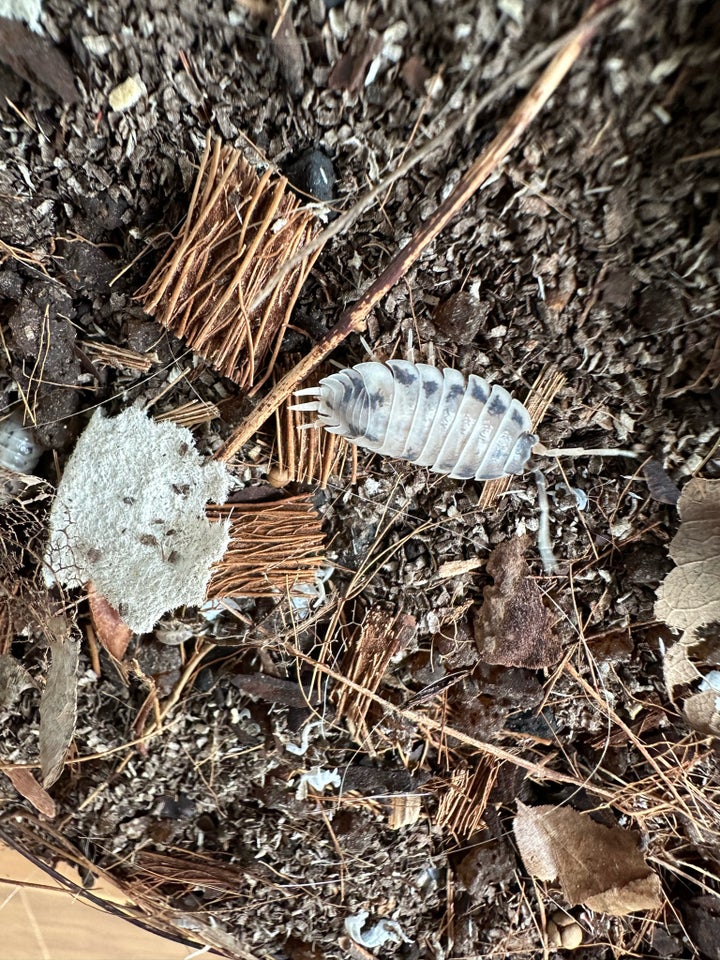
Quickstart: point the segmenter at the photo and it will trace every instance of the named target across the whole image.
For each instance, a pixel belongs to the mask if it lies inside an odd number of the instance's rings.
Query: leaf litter
[[[559,880],[565,900],[571,905],[582,903],[590,909],[615,916],[623,916],[638,911],[659,909],[662,905],[660,878],[647,864],[639,848],[639,836],[617,827],[608,827],[568,807],[539,806],[530,807],[518,802],[518,812],[513,823],[514,834],[525,866],[531,875],[547,881]]]
[[[670,646],[665,652],[664,667],[665,680],[671,699],[682,698],[685,717],[693,728],[709,735],[720,736],[720,639],[720,481],[695,478],[686,483],[678,502],[680,528],[669,546],[669,553],[676,565],[667,575],[657,591],[655,615],[681,634],[679,642]]]
[[[667,572],[663,546],[673,526],[672,490],[655,471],[650,494],[619,465],[574,461],[564,482],[588,498],[583,514],[551,477],[553,545],[573,561],[565,578],[541,579],[531,553],[509,581],[485,568],[498,546],[535,531],[534,493],[524,479],[506,484],[505,495],[358,456],[356,484],[327,450],[303,464],[302,438],[281,453],[269,416],[333,345],[341,366],[365,359],[352,331],[366,326],[380,361],[400,354],[412,331],[419,359],[495,377],[521,394],[550,360],[568,383],[549,399],[543,430],[551,443],[633,442],[656,457],[675,486],[700,469],[715,478],[712,387],[717,287],[708,245],[715,226],[703,200],[715,190],[711,135],[713,23],[704,7],[655,5],[600,15],[601,42],[583,51],[562,91],[425,256],[415,238],[451,193],[470,156],[478,156],[543,66],[557,51],[547,40],[575,27],[582,10],[557,4],[485,5],[469,17],[463,4],[449,2],[438,17],[412,5],[283,5],[294,60],[283,68],[271,33],[279,10],[258,21],[255,4],[156,14],[104,3],[89,22],[62,0],[53,7],[53,36],[63,36],[86,101],[62,114],[11,76],[8,163],[0,172],[0,305],[8,364],[0,388],[12,404],[23,395],[47,449],[38,471],[55,483],[92,405],[126,406],[139,397],[163,417],[197,404],[213,414],[192,419],[197,448],[228,461],[242,503],[263,503],[261,535],[273,525],[264,505],[297,494],[321,514],[333,571],[325,599],[294,608],[278,583],[212,606],[168,613],[148,638],[131,638],[121,670],[93,643],[83,597],[49,594],[38,580],[43,504],[15,503],[3,515],[3,643],[32,679],[3,714],[3,764],[36,770],[38,702],[55,644],[41,629],[59,606],[84,634],[75,687],[79,705],[70,750],[54,749],[73,765],[50,789],[64,827],[57,833],[20,798],[0,825],[35,851],[57,850],[99,873],[107,868],[153,925],[235,956],[367,956],[345,933],[346,916],[399,925],[416,956],[539,956],[551,941],[572,950],[584,932],[587,956],[713,954],[702,928],[717,916],[717,763],[706,735],[689,733],[663,688],[660,643],[671,631],[652,622],[654,588]],[[261,304],[231,304],[246,320],[227,350],[269,345],[265,358],[236,372],[259,387],[253,399],[199,358],[141,313],[135,300],[189,209],[210,118],[226,145],[279,162],[317,145],[338,171],[334,212],[353,207],[354,228],[335,231],[306,281],[282,339],[254,326]],[[569,803],[602,806],[647,838],[669,908],[657,921],[556,905],[563,893],[533,883],[507,838],[517,798],[530,809]],[[483,321],[433,336],[435,306],[466,289],[478,292]],[[486,628],[510,666],[481,662],[472,626],[486,588],[496,593],[497,617]],[[352,655],[371,609],[388,625],[414,619],[406,643],[386,658],[394,633],[379,629],[356,674]],[[146,92],[132,107],[108,115],[106,96],[130,75],[140,75]],[[221,295],[234,251],[204,275],[203,249],[191,264],[209,296]],[[338,312],[363,289],[383,307],[337,326]],[[515,583],[531,615],[513,635],[527,646],[514,652],[501,632],[522,617],[508,584]],[[403,285],[375,284],[386,263],[397,281],[405,254],[415,262]],[[693,648],[690,694],[713,677]],[[411,59],[427,65],[428,81],[403,82]],[[323,789],[298,799],[297,783],[316,772]],[[409,143],[412,163],[391,190],[388,182]],[[343,57],[350,68],[337,91],[327,77]],[[278,389],[259,385],[277,359]],[[116,346],[131,365],[102,363]],[[220,218],[230,233],[239,227],[229,206]],[[621,655],[606,652],[613,636],[623,636]],[[221,309],[209,339],[225,336]],[[354,706],[359,724],[364,741],[350,735]],[[252,579],[243,550],[237,575]],[[50,141],[32,132],[58,124]],[[192,320],[202,341],[202,310]],[[38,343],[48,362],[35,368]]]

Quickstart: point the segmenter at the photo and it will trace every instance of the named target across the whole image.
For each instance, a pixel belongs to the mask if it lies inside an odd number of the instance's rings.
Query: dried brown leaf
[[[682,643],[691,644],[697,641],[701,630],[711,624],[720,623],[720,480],[711,481],[695,478],[686,483],[678,503],[681,522],[679,529],[669,548],[669,553],[676,565],[657,590],[656,616],[672,628],[683,632]]]
[[[127,626],[113,606],[95,590],[91,582],[87,588],[90,611],[93,624],[98,640],[107,651],[118,661],[122,661],[133,634],[132,630]]]
[[[720,737],[720,693],[716,690],[710,689],[692,695],[686,698],[683,705],[683,712],[689,724],[696,730],[709,736]]]
[[[678,504],[681,522],[678,532],[670,545],[669,552],[676,565],[658,588],[655,615],[673,629],[683,631],[679,643],[668,648],[664,657],[664,677],[671,701],[686,695],[683,705],[684,715],[691,726],[704,734],[720,736],[720,694],[712,689],[692,693],[692,687],[708,671],[720,665],[720,644],[718,640],[718,625],[720,621],[720,482],[694,478],[685,485]]]
[[[60,775],[75,727],[77,708],[77,675],[79,655],[79,643],[68,634],[65,639],[51,643],[51,660],[46,683],[40,702],[40,724],[39,735],[40,763],[45,787],[51,786]]]
[[[22,767],[7,767],[3,771],[18,792],[26,799],[41,813],[49,818],[54,818],[56,814],[56,806],[54,801],[44,788],[39,784],[30,770]]]
[[[673,644],[665,653],[663,661],[664,678],[666,687],[673,702],[683,687],[687,687],[700,679],[702,675],[698,669],[688,657],[688,649],[681,644]]]
[[[514,821],[514,832],[523,862],[529,873],[543,880],[559,880],[565,897],[570,905],[582,903],[594,910],[620,917],[637,911],[661,908],[662,902],[660,879],[646,863],[639,848],[639,839],[636,834],[618,827],[607,827],[568,807],[542,806],[528,807],[518,801],[518,813]]]
[[[495,584],[485,588],[481,607],[475,611],[474,623],[475,637],[481,659],[489,664],[536,669],[553,665],[560,659],[562,652],[560,641],[553,631],[554,620],[543,602],[543,595],[535,580],[531,578],[529,568],[523,558],[526,538],[515,538],[496,547],[487,562],[487,570],[494,578]]]
[[[350,47],[333,66],[329,74],[327,82],[328,89],[356,93],[362,88],[371,63],[382,49],[383,41],[373,30],[366,37],[358,34],[354,37]]]

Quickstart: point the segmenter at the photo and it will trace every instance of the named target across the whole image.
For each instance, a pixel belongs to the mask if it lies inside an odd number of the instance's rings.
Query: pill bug
[[[387,363],[365,362],[323,378],[317,386],[297,391],[296,395],[315,398],[295,405],[294,409],[318,412],[318,424],[360,446],[383,455],[404,459],[456,479],[489,480],[523,472],[538,441],[527,409],[504,388],[473,374],[466,379],[458,370],[391,359]]]
[[[17,407],[10,415],[0,422],[0,465],[6,469],[19,473],[29,474],[34,469],[43,453],[43,448],[37,441],[32,430],[24,425],[21,411]]]

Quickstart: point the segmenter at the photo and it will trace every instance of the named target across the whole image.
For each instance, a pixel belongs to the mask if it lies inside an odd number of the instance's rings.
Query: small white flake
[[[399,923],[393,920],[381,919],[366,930],[362,930],[370,913],[366,910],[360,910],[357,914],[347,917],[344,922],[344,926],[347,933],[357,944],[368,949],[373,949],[384,946],[386,944],[413,943],[410,939],[406,937]]]

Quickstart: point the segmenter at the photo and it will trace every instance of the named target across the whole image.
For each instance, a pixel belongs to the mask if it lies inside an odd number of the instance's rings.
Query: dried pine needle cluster
[[[356,478],[357,458],[357,448],[348,444],[342,437],[317,428],[316,418],[309,413],[293,409],[294,401],[286,401],[276,412],[276,464],[270,479],[276,478],[278,485],[290,483],[316,483],[324,490],[327,486],[330,476],[342,474],[347,456],[352,458],[352,475],[349,482],[354,483]],[[329,367],[323,366],[312,377],[313,384],[331,371]],[[288,362],[290,366],[297,362],[297,358],[289,358]],[[299,386],[308,387],[311,382],[302,382]]]
[[[223,557],[213,570],[208,590],[208,599],[234,596],[253,597],[276,597],[280,595],[310,595],[315,587],[317,574],[324,561],[324,542],[320,518],[309,495],[299,495],[268,503],[243,503],[209,507],[207,513],[210,520],[228,519],[230,523],[230,544]]]
[[[296,300],[320,250],[289,272],[262,303],[256,306],[255,301],[279,269],[310,241],[318,226],[315,216],[288,188],[287,179],[275,176],[270,168],[260,177],[239,151],[208,139],[187,215],[180,233],[138,295],[146,311],[209,361],[221,373],[245,388],[259,387],[269,375]]]

